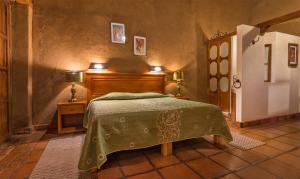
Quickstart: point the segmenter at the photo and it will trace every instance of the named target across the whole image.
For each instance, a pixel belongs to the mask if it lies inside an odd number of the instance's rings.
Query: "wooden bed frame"
[[[106,94],[112,92],[155,92],[164,93],[165,83],[165,74],[160,73],[158,74],[152,74],[148,73],[144,74],[137,74],[115,73],[99,73],[85,72],[85,79],[87,90],[87,97],[88,101],[92,99]]]
[[[161,74],[153,74],[149,73],[145,74],[135,74],[113,73],[101,73],[85,72],[85,79],[87,90],[87,98],[89,102],[92,99],[106,94],[112,92],[154,92],[165,93],[165,74],[159,73]],[[164,156],[168,156],[172,154],[172,143],[166,143],[161,145],[161,154]],[[214,138],[214,142],[220,145],[225,142],[221,136],[215,135]],[[97,178],[97,170],[92,171],[92,178]]]

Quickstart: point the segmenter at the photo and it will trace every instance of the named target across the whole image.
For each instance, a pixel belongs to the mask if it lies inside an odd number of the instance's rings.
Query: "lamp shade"
[[[65,81],[68,82],[73,82],[82,83],[84,80],[83,76],[83,72],[79,71],[66,71],[65,76]]]
[[[150,71],[153,72],[163,72],[164,71],[164,67],[162,66],[150,66]]]
[[[183,81],[184,79],[184,72],[182,71],[177,71],[173,72],[173,80],[178,81]]]
[[[107,69],[107,65],[104,63],[90,63],[89,70],[102,70]]]

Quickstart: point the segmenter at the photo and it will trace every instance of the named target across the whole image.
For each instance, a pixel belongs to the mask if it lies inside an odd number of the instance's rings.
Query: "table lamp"
[[[181,85],[184,80],[184,75],[183,71],[177,71],[173,72],[173,80],[177,82],[177,91],[176,96],[182,96],[181,91]]]
[[[69,102],[76,102],[77,100],[76,95],[76,91],[75,84],[78,83],[82,83],[83,81],[83,72],[79,71],[66,71],[65,76],[65,80],[66,82],[70,82],[72,83],[71,94],[71,100],[70,98]]]

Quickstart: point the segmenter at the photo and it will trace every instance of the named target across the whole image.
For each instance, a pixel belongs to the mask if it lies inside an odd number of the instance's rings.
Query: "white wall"
[[[265,34],[264,39],[264,44],[272,44],[272,66],[271,81],[268,85],[268,113],[267,117],[277,116],[282,115],[291,114],[299,112],[299,84],[299,67],[295,68],[288,68],[288,43],[296,43],[300,45],[300,37],[295,36],[287,34],[276,32],[273,32]]]
[[[257,38],[259,34],[259,29],[248,25],[241,25],[237,27],[237,42],[236,47],[237,51],[236,70],[238,76],[242,83],[242,87],[236,90],[236,114],[237,112],[236,120],[239,122],[243,122],[256,120],[270,117],[296,113],[300,111],[299,99],[300,93],[300,87],[299,68],[289,68],[287,59],[288,55],[288,43],[298,43],[300,46],[300,38],[298,37],[286,34],[275,32],[265,34],[255,45],[250,45],[252,40]],[[272,63],[271,82],[264,82],[264,44],[272,44]]]
[[[241,100],[242,107],[241,110],[241,122],[245,121],[249,121],[262,118],[266,115],[267,107],[267,87],[263,80],[264,72],[263,60],[264,58],[264,45],[262,40],[259,40],[255,45],[251,45],[252,40],[257,38],[260,33],[259,29],[252,26],[245,25],[237,26],[237,32],[238,42],[237,46],[238,56],[238,73],[241,74],[242,87]]]

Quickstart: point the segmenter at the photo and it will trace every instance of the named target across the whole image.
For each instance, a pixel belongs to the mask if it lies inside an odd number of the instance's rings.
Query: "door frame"
[[[12,135],[12,109],[12,95],[13,97],[12,88],[12,5],[9,1],[7,4],[7,48],[8,72],[8,96],[9,94],[8,103],[8,114],[9,136]]]
[[[11,10],[12,2],[11,2],[7,0],[0,0],[1,1],[4,3],[5,7],[5,17],[6,24],[5,31],[6,29],[6,34],[2,34],[6,37],[4,37],[5,41],[5,47],[7,72],[7,96],[7,133],[5,137],[4,135],[0,142],[1,143],[7,139],[12,133],[12,122],[11,117],[12,112],[11,108],[12,102],[11,104],[12,98],[12,19]]]

